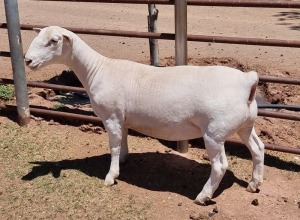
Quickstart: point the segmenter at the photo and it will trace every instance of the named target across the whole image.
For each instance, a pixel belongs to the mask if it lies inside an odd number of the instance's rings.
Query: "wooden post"
[[[187,0],[175,0],[175,59],[176,65],[187,65]],[[181,153],[185,153],[188,152],[188,140],[177,141],[177,151]]]
[[[149,13],[148,18],[148,31],[151,32],[157,32],[157,25],[158,11],[155,6],[155,4],[148,4],[148,9]],[[158,40],[156,39],[149,39],[150,55],[150,57],[151,65],[158,66],[160,65],[159,58],[159,53]]]

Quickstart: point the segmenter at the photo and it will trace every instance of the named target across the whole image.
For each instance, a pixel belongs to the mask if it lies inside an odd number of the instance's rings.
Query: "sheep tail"
[[[251,86],[250,92],[247,103],[248,103],[248,106],[252,103],[255,97],[256,90],[258,83],[259,80],[258,75],[255,71],[253,71],[246,73],[247,75],[247,77],[249,81],[249,83]]]

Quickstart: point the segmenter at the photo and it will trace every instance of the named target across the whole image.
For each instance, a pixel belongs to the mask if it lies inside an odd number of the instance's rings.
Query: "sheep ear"
[[[38,33],[43,29],[39,28],[33,28],[33,30],[37,33]]]
[[[63,36],[66,40],[67,38],[67,40],[72,46],[73,41],[72,37],[67,33],[63,33]]]

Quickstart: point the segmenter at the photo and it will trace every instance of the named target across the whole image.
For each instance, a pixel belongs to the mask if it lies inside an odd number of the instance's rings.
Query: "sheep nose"
[[[31,64],[30,63],[33,61],[31,59],[25,58],[24,61],[25,59],[25,63],[27,66]]]

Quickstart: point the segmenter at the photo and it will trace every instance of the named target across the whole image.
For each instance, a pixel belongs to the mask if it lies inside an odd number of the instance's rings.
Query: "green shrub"
[[[14,86],[10,85],[6,85],[2,84],[0,86],[0,99],[6,100],[10,100],[13,99],[14,95]]]

